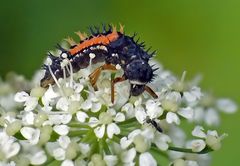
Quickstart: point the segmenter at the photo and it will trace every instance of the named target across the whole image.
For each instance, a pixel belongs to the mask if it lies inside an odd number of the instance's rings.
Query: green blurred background
[[[158,51],[157,58],[164,66],[179,75],[185,70],[187,70],[189,79],[195,75],[200,73],[205,77],[200,86],[211,91],[218,96],[229,97],[240,103],[239,93],[240,77],[240,0],[176,0],[166,1],[158,0],[146,1],[124,0],[118,1],[110,0],[106,1],[88,0],[89,1],[73,0],[69,1],[63,0],[34,0],[14,1],[10,0],[8,1],[1,1],[0,12],[0,75],[3,76],[9,71],[16,71],[20,74],[23,74],[30,78],[36,69],[40,67],[45,56],[46,51],[53,49],[57,42],[68,36],[74,36],[74,32],[80,30],[85,32],[89,25],[99,25],[102,23],[121,23],[125,25],[125,30],[128,35],[137,32],[141,39]],[[239,161],[240,136],[239,127],[239,113],[234,115],[222,116],[222,123],[220,131],[229,133],[229,136],[224,142],[223,148],[219,151],[213,153],[214,158],[212,166],[236,165]]]

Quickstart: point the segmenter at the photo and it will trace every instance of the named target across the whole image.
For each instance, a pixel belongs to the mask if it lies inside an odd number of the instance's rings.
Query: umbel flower
[[[141,96],[129,98],[129,84],[127,81],[116,84],[115,95],[115,102],[111,103],[111,91],[110,87],[111,79],[111,75],[120,75],[122,71],[118,70],[114,72],[103,72],[98,81],[98,91],[94,90],[89,81],[88,75],[98,66],[92,65],[75,73],[72,72],[70,63],[64,62],[62,69],[69,77],[56,79],[53,72],[51,73],[56,83],[46,88],[40,87],[39,82],[42,77],[43,71],[38,71],[36,75],[32,81],[22,81],[28,85],[21,90],[8,82],[0,81],[0,100],[1,104],[0,133],[0,165],[18,165],[22,166],[33,165],[89,166],[118,166],[122,165],[127,166],[137,165],[144,166],[155,166],[163,164],[161,158],[167,158],[171,166],[207,166],[209,159],[209,152],[220,149],[222,141],[226,134],[219,136],[216,130],[204,132],[203,127],[197,125],[192,132],[193,137],[187,137],[188,134],[178,125],[187,121],[193,124],[209,124],[209,121],[199,120],[195,115],[199,109],[205,110],[206,108],[203,102],[206,96],[197,85],[185,80],[185,72],[180,80],[170,72],[163,69],[161,65],[158,65],[159,69],[155,80],[151,85],[160,98],[154,99],[144,92]],[[238,109],[233,101],[227,100],[216,100],[218,109],[233,113]],[[47,59],[47,64],[52,63],[51,59]],[[13,90],[6,91],[6,87],[8,87]],[[20,78],[16,74],[13,78]],[[58,51],[54,53],[58,56]]]

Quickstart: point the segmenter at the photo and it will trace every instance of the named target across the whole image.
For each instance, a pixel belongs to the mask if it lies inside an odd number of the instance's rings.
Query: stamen
[[[52,71],[52,70],[49,64],[48,63],[48,68],[50,73],[56,84],[59,88],[60,90],[61,88],[61,87],[57,79]]]
[[[187,73],[188,72],[184,71],[181,78],[181,82],[183,83],[185,79]]]

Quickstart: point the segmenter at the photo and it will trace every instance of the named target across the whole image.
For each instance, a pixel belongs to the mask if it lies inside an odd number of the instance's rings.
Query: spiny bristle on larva
[[[82,33],[79,31],[75,32],[75,34],[77,34],[82,42],[84,40],[88,37],[87,35],[84,31],[84,33]]]

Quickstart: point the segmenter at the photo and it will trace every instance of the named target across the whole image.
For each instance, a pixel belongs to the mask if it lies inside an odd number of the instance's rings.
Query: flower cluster
[[[0,81],[0,102],[1,106],[0,129],[0,165],[18,165],[22,166],[33,165],[90,166],[111,166],[120,165],[131,166],[135,165],[146,166],[156,166],[162,164],[161,157],[168,159],[171,166],[206,166],[209,159],[208,152],[220,149],[222,140],[227,134],[219,135],[216,130],[205,132],[201,124],[212,126],[219,124],[219,110],[228,113],[234,113],[237,109],[236,104],[228,99],[214,99],[211,94],[203,93],[194,81],[185,81],[186,71],[180,79],[160,66],[155,81],[150,84],[158,95],[159,99],[153,99],[147,94],[129,98],[129,82],[123,82],[116,85],[115,103],[111,102],[110,78],[112,74],[116,75],[121,74],[121,70],[114,73],[106,72],[102,74],[98,81],[98,90],[95,92],[89,81],[88,76],[96,66],[91,66],[74,74],[69,70],[65,70],[70,73],[70,78],[63,78],[56,80],[56,84],[45,89],[39,86],[42,71],[38,72],[32,81],[19,80],[20,76],[14,75],[12,79],[15,85]],[[181,128],[181,123],[191,122],[195,126],[192,131],[192,137],[187,137],[187,133]],[[64,70],[70,64],[66,63],[62,65]],[[16,80],[25,84],[19,84]]]

